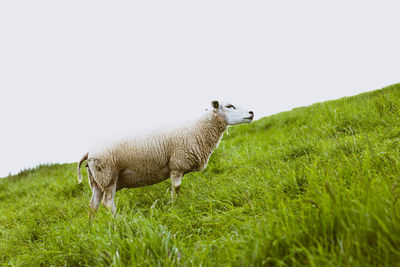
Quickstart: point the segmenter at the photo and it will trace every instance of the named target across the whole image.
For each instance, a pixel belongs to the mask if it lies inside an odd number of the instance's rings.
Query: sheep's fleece
[[[86,153],[78,164],[78,180],[81,181],[80,165],[87,159],[89,182],[93,192],[92,200],[90,205],[95,212],[97,209],[99,200],[103,199],[105,206],[114,210],[113,204],[115,191],[125,188],[146,186],[161,182],[171,177],[173,187],[178,191],[182,177],[185,173],[202,170],[206,167],[209,157],[218,144],[228,125],[251,122],[254,115],[252,111],[247,111],[223,102],[213,101],[212,105],[213,109],[198,120],[190,125],[170,130],[157,132],[143,137],[134,137],[126,138]]]

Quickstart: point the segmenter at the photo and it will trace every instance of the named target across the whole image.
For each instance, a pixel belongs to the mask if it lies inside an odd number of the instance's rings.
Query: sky
[[[0,1],[0,178],[43,163],[77,162],[93,143],[123,132],[144,130],[195,119],[209,108],[211,100],[225,100],[254,111],[256,119],[297,107],[378,89],[400,81],[400,65],[399,4],[393,1],[198,1]]]

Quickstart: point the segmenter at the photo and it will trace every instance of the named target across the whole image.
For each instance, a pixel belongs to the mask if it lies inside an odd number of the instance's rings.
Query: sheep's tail
[[[79,161],[77,169],[77,177],[80,184],[82,180],[81,170],[80,169],[83,162],[88,159],[88,153],[84,154],[86,155],[83,155],[82,159]]]

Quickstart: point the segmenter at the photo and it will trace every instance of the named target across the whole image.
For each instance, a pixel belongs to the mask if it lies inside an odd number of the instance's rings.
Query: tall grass
[[[300,108],[261,119],[249,125],[231,127],[212,156],[205,172],[186,174],[177,202],[170,203],[170,181],[151,186],[117,192],[117,213],[114,218],[102,207],[93,222],[89,221],[87,205],[91,195],[88,184],[78,185],[75,175],[76,164],[41,166],[0,181],[0,264],[18,266],[57,265],[168,266],[172,265],[207,266],[221,265],[246,266],[366,266],[370,265],[393,266],[400,262],[400,119],[400,84],[376,91]]]

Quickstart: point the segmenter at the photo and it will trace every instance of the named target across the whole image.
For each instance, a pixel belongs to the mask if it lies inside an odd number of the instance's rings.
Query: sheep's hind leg
[[[104,195],[103,204],[108,210],[112,210],[111,211],[114,216],[116,212],[115,201],[114,202],[116,190],[116,184],[117,184],[116,182],[106,188],[104,192],[105,193]]]
[[[94,217],[94,216],[97,211],[103,197],[103,193],[101,189],[96,182],[92,180],[91,182],[92,196],[91,200],[89,204],[90,210],[90,216],[91,218]]]
[[[183,174],[180,172],[172,171],[170,177],[171,175],[171,181],[172,185],[171,192],[172,201],[173,203],[180,190],[181,181],[183,177]]]

